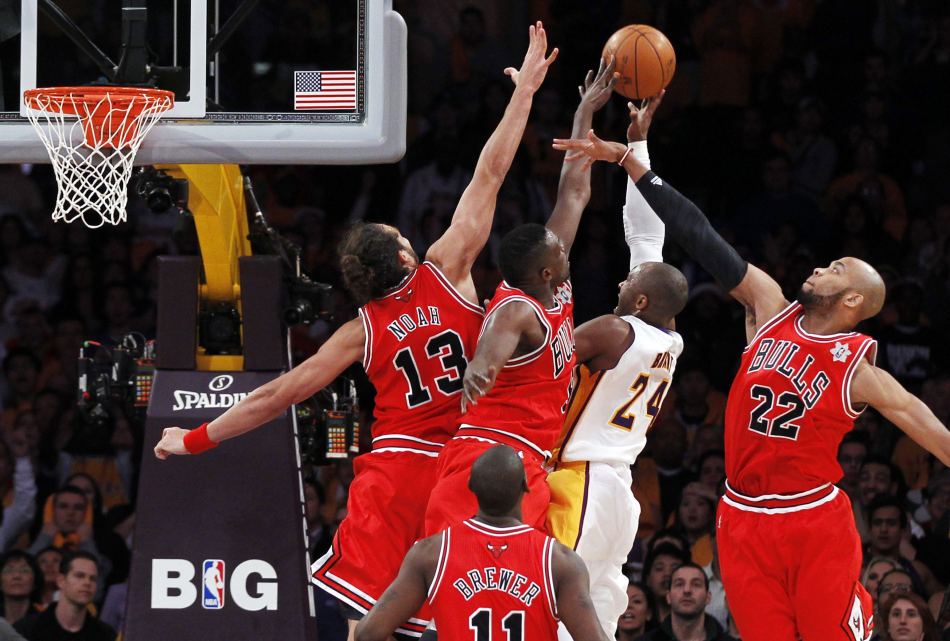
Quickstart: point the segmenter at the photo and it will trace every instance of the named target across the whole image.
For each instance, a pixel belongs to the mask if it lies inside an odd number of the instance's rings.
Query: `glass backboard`
[[[405,150],[406,83],[406,27],[389,0],[111,0],[93,3],[86,0],[13,0],[20,16],[0,14],[0,64],[2,95],[0,107],[0,162],[47,162],[46,152],[24,115],[23,91],[34,87],[147,83],[176,93],[176,106],[150,133],[136,159],[136,164],[183,163],[248,163],[355,164],[398,160]],[[122,48],[125,41],[145,45]]]

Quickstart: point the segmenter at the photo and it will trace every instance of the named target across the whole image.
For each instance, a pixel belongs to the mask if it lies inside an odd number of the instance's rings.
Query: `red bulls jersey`
[[[560,432],[569,400],[573,370],[576,362],[573,329],[573,300],[570,282],[566,282],[556,293],[554,306],[547,310],[536,300],[521,290],[502,282],[488,305],[486,319],[496,310],[508,304],[518,303],[531,305],[545,332],[545,341],[532,352],[510,360],[498,374],[493,389],[462,417],[463,431],[470,432],[468,425],[490,431],[495,437],[486,432],[484,436],[522,447],[528,446],[544,455],[549,455]]]
[[[430,451],[432,443],[442,444],[454,435],[460,416],[460,396],[465,368],[474,351],[483,316],[482,308],[463,298],[433,263],[423,262],[398,288],[381,298],[372,300],[359,310],[366,336],[363,365],[377,392],[373,426],[374,448],[415,446]]]
[[[873,364],[876,353],[876,340],[855,332],[823,336],[810,334],[802,328],[802,305],[793,303],[761,328],[743,353],[740,367],[729,393],[725,422],[726,472],[730,486],[744,495],[792,494],[839,481],[842,471],[836,459],[837,448],[844,434],[851,430],[860,410],[853,407],[850,400],[850,385],[859,363],[865,359]]]
[[[558,624],[552,567],[554,539],[526,525],[501,528],[470,519],[443,531],[439,560],[428,595],[440,639],[486,641],[496,639],[527,641],[556,641]]]

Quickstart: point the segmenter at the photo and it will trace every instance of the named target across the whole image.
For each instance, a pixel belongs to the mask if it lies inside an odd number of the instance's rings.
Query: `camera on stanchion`
[[[158,214],[166,212],[174,206],[180,211],[187,210],[188,194],[188,181],[184,179],[176,179],[155,168],[148,167],[139,170],[133,182],[135,193],[144,200],[151,212]]]
[[[283,319],[287,326],[309,325],[320,319],[329,319],[332,314],[332,286],[311,280],[301,269],[301,248],[278,233],[266,220],[256,199],[249,178],[244,177],[245,200],[250,214],[250,232],[248,236],[254,255],[272,255],[280,257],[284,270],[283,279],[287,294],[287,301],[284,306]]]
[[[74,441],[81,444],[83,449],[91,453],[108,451],[111,445],[111,439],[117,413],[121,413],[130,419],[144,419],[151,394],[154,371],[155,341],[146,341],[142,334],[130,333],[122,337],[117,346],[111,348],[94,341],[85,341],[81,347],[78,362],[78,419]]]
[[[354,380],[344,377],[334,382],[331,386],[296,406],[296,416],[298,433],[302,462],[314,465],[325,465],[339,459],[345,459],[359,454],[360,436],[360,416],[359,401]],[[341,387],[341,392],[334,391]]]

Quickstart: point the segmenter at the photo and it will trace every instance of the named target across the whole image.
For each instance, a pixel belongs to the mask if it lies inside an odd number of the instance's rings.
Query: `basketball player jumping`
[[[470,183],[462,195],[447,231],[432,245],[421,264],[406,238],[390,225],[362,224],[350,232],[341,249],[341,265],[346,286],[361,305],[359,318],[343,324],[314,355],[285,374],[264,385],[216,419],[192,431],[167,427],[154,452],[161,460],[172,454],[196,454],[267,423],[329,384],[353,363],[361,362],[377,391],[372,452],[356,458],[346,514],[329,551],[313,564],[314,583],[354,609],[353,619],[366,612],[396,575],[407,550],[421,536],[424,511],[436,474],[435,457],[458,427],[462,375],[473,352],[482,317],[470,268],[488,239],[498,193],[522,137],[533,99],[558,51],[546,56],[548,38],[540,21],[529,28],[529,46],[521,69],[506,68],[516,87],[500,123],[483,148]],[[399,633],[419,637],[429,621],[413,618],[400,623]],[[350,639],[356,623],[350,622]]]
[[[395,629],[425,601],[431,605],[440,638],[455,640],[469,639],[554,640],[559,618],[577,640],[608,641],[600,628],[588,592],[588,577],[583,562],[574,552],[521,521],[521,500],[527,488],[524,466],[513,448],[497,444],[480,455],[471,468],[469,487],[477,498],[478,510],[475,516],[419,542],[409,551],[397,577],[358,626],[356,634],[357,641],[385,641]]]
[[[627,588],[629,581],[622,571],[635,538],[641,509],[631,490],[631,467],[646,444],[647,434],[667,393],[684,340],[674,330],[674,318],[686,304],[688,291],[686,279],[676,268],[661,261],[665,227],[628,178],[624,211],[625,238],[630,248],[630,272],[620,287],[618,304],[613,313],[598,317],[578,327],[575,331],[579,376],[556,455],[554,470],[548,477],[551,496],[547,530],[562,543],[575,550],[587,564],[591,582],[591,596],[605,634],[613,639],[620,617],[628,606]],[[640,109],[629,103],[631,122],[626,136],[633,151],[647,165],[646,133],[663,95],[646,102]]]
[[[735,620],[745,641],[864,641],[872,635],[872,600],[859,581],[861,547],[848,497],[833,484],[843,475],[835,457],[838,444],[863,409],[870,406],[950,467],[950,433],[925,404],[904,389],[891,375],[874,365],[876,341],[853,330],[858,323],[879,313],[886,292],[880,275],[864,261],[846,256],[814,270],[790,305],[777,282],[757,267],[746,263],[713,229],[702,211],[628,153],[625,145],[601,141],[591,130],[586,139],[556,140],[554,148],[588,156],[588,161],[605,160],[621,163],[671,235],[746,308],[747,345],[729,395],[726,417],[727,488],[717,515],[717,539],[723,582]]]
[[[563,422],[574,361],[573,304],[568,276],[567,256],[590,193],[590,171],[584,162],[564,162],[559,185],[557,202],[546,227],[536,224],[520,225],[502,239],[499,263],[504,277],[488,307],[476,354],[464,377],[463,410],[468,409],[455,436],[439,454],[438,477],[426,510],[425,529],[427,536],[472,516],[478,508],[474,497],[467,487],[470,469],[475,459],[493,444],[504,443],[519,450],[524,457],[530,491],[524,502],[524,521],[533,527],[544,529],[549,496],[544,465]],[[588,130],[594,113],[609,100],[617,76],[613,73],[614,61],[602,62],[597,75],[588,72],[572,127],[575,134]],[[496,387],[490,395],[473,403],[490,389],[489,377]]]

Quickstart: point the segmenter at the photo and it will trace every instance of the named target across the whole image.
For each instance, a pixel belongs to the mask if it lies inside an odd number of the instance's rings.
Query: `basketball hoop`
[[[131,176],[135,156],[144,138],[164,112],[174,106],[173,92],[158,89],[131,87],[45,87],[24,92],[28,117],[48,151],[58,186],[57,198],[52,217],[54,221],[63,220],[68,223],[80,219],[87,227],[96,228],[106,223],[115,225],[126,220],[127,186]]]

